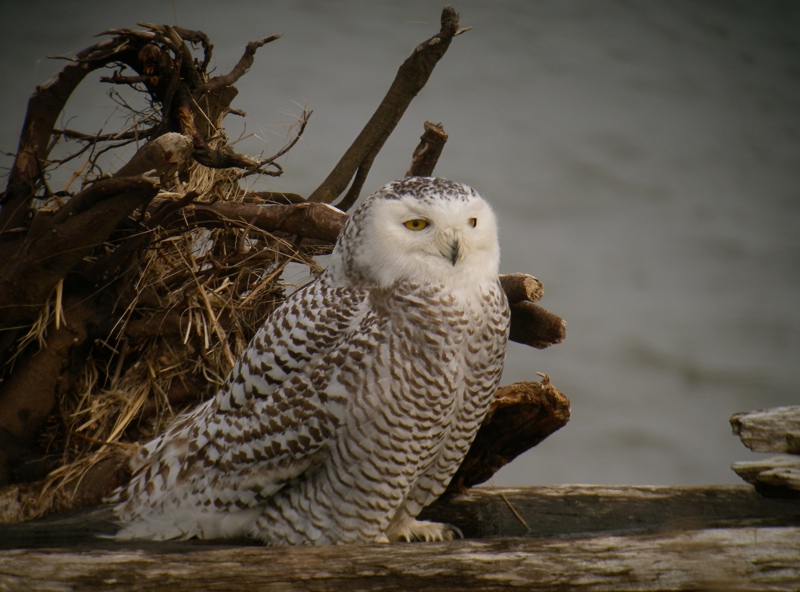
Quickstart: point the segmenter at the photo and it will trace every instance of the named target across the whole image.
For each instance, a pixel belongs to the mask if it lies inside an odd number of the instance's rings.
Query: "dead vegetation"
[[[351,206],[357,200],[375,156],[456,35],[463,32],[453,8],[444,7],[441,31],[415,48],[372,117],[334,169],[307,200],[300,195],[250,191],[241,180],[254,175],[278,176],[284,171],[278,161],[305,132],[311,112],[303,111],[285,146],[267,158],[236,153],[225,134],[224,117],[242,115],[232,105],[236,83],[254,63],[256,52],[279,35],[248,43],[243,56],[226,75],[212,77],[207,69],[214,48],[204,33],[156,24],[105,32],[103,40],[74,56],[54,79],[36,90],[30,100],[17,155],[0,202],[0,246],[6,255],[0,267],[0,484],[6,485],[1,511],[4,521],[23,519],[96,502],[126,474],[120,468],[137,443],[154,436],[174,415],[214,393],[254,333],[290,289],[280,279],[289,262],[299,263],[318,273],[314,257],[329,252]],[[101,70],[103,84],[136,89],[147,98],[147,109],[132,109],[122,129],[92,134],[56,127],[71,93],[92,72]],[[563,340],[565,322],[533,303],[541,297],[541,285],[528,275],[505,276],[504,287],[513,300],[513,339],[539,348]],[[530,447],[569,419],[569,402],[547,382],[512,392],[529,412],[492,414],[508,422],[510,433],[528,430]],[[409,175],[430,174],[447,137],[442,128],[428,125],[421,145],[414,152]],[[75,169],[65,191],[53,191],[47,182],[53,172]],[[136,149],[115,172],[107,169],[108,155],[121,154]],[[509,451],[505,450],[490,463],[505,462],[523,450]],[[478,481],[463,474],[458,482],[465,486]],[[398,163],[398,175],[409,167]]]

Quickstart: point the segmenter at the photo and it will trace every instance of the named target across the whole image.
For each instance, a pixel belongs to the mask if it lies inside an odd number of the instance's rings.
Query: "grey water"
[[[494,206],[501,226],[502,272],[528,272],[545,282],[544,306],[568,320],[567,341],[543,352],[512,344],[503,382],[534,379],[543,371],[572,401],[572,419],[566,427],[498,473],[496,485],[567,483],[654,484],[738,483],[729,463],[754,458],[729,431],[728,416],[737,411],[800,403],[800,5],[795,1],[508,0],[495,2],[453,1],[469,31],[456,39],[373,166],[365,192],[403,175],[425,119],[443,123],[451,138],[435,172],[476,187]],[[285,176],[254,181],[256,188],[310,193],[330,171],[384,95],[398,67],[416,45],[438,31],[442,3],[421,0],[382,2],[299,0],[295,2],[144,0],[138,2],[4,0],[0,2],[0,151],[13,153],[29,94],[64,65],[45,56],[68,56],[96,42],[95,33],[145,22],[173,24],[206,32],[213,39],[216,72],[228,72],[248,42],[279,32],[283,38],[260,49],[234,104],[247,118],[228,117],[228,133],[242,152],[271,154],[284,144],[303,105],[314,111],[304,138],[283,160]],[[64,125],[89,132],[103,126],[115,110],[96,74],[75,95]]]

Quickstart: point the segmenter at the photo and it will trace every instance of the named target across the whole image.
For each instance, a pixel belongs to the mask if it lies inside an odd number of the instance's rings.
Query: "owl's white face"
[[[390,184],[369,198],[354,214],[347,230],[354,248],[344,255],[348,276],[355,276],[379,286],[389,286],[401,280],[423,283],[443,283],[454,288],[466,288],[497,279],[499,264],[499,250],[496,219],[489,205],[475,192],[468,187],[440,179],[415,178]]]

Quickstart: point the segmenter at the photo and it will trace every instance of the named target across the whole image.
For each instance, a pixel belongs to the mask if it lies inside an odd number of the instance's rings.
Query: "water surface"
[[[479,2],[472,0],[455,3],[464,24],[476,27],[455,41],[374,165],[366,190],[403,175],[425,119],[443,122],[451,137],[436,172],[473,185],[494,204],[502,229],[503,271],[531,272],[546,283],[544,305],[569,321],[567,342],[541,352],[514,344],[509,352],[505,382],[535,378],[535,371],[546,372],[572,402],[573,419],[568,426],[498,474],[496,484],[585,483],[681,484],[738,482],[729,463],[752,457],[730,433],[727,418],[736,411],[800,403],[800,35],[800,4],[790,2],[568,0]],[[236,106],[247,112],[246,124],[230,117],[229,136],[256,134],[236,146],[242,151],[272,153],[282,145],[302,105],[315,110],[305,138],[284,160],[286,177],[259,181],[259,187],[309,193],[325,177],[380,101],[397,69],[415,45],[437,31],[441,4],[422,0],[403,2],[160,2],[114,3],[95,1],[62,3],[1,1],[0,104],[0,150],[13,151],[29,93],[63,64],[42,59],[47,55],[69,55],[97,41],[91,36],[105,29],[134,26],[137,21],[177,24],[206,31],[214,42],[217,72],[230,70],[248,41],[283,32],[284,38],[259,50],[252,70],[240,83]],[[68,126],[93,132],[114,110],[103,89],[90,85],[75,98]]]

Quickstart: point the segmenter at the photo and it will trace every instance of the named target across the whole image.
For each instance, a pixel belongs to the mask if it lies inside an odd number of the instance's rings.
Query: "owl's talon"
[[[407,542],[437,542],[455,540],[463,537],[463,534],[459,528],[453,525],[448,524],[424,521],[410,520],[387,533],[388,539],[393,540]]]

